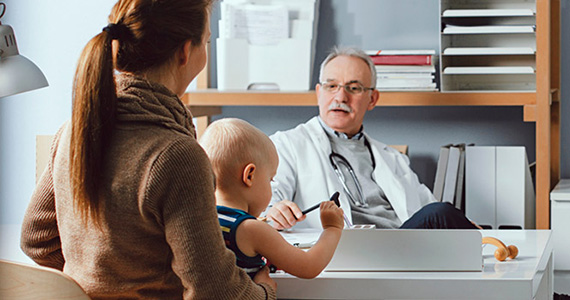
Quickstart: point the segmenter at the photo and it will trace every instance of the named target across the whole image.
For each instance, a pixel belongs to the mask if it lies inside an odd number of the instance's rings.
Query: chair
[[[391,147],[397,150],[403,154],[408,155],[408,145],[388,145]]]
[[[90,299],[78,284],[69,276],[55,269],[44,267],[13,262],[4,260],[0,260],[0,299],[5,300],[33,300],[46,299],[86,300]]]

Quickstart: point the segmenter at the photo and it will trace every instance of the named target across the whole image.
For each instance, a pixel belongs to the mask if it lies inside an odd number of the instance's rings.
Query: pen
[[[340,203],[338,199],[339,195],[339,192],[337,191],[331,196],[330,201],[334,201],[337,206],[340,207]],[[304,215],[314,210],[320,206],[320,203],[318,203],[303,211],[302,212],[303,216]]]

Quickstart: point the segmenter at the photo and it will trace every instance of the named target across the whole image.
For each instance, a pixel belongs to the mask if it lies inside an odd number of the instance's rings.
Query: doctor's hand
[[[343,210],[339,207],[332,201],[323,201],[320,205],[320,216],[321,222],[323,229],[336,228],[342,230],[344,226]]]
[[[291,201],[287,200],[282,200],[271,207],[268,211],[266,215],[267,219],[271,221],[272,226],[276,229],[280,230],[290,228],[300,221],[303,221],[306,217],[295,203]]]

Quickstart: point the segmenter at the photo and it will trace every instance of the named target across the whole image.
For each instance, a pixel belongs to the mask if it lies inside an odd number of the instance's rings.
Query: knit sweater
[[[100,192],[104,203],[102,229],[97,228],[90,220],[85,224],[74,209],[69,173],[70,122],[64,124],[55,137],[49,162],[33,194],[22,225],[21,244],[22,250],[39,264],[61,270],[76,280],[92,299],[276,299],[275,291],[266,285],[256,285],[235,263],[235,255],[224,245],[217,218],[214,196],[213,175],[208,158],[196,140],[191,115],[176,95],[162,85],[129,75],[118,75],[117,121],[102,165]]]

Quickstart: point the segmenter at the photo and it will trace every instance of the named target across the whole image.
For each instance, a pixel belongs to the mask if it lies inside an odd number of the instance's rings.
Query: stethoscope
[[[343,187],[344,190],[348,196],[352,203],[359,207],[368,207],[368,203],[366,201],[359,181],[351,165],[345,157],[340,154],[333,151],[331,145],[331,152],[329,156],[329,159],[334,171]],[[340,166],[344,166],[344,167],[348,172],[353,181],[357,191],[359,197],[357,198],[350,190],[347,184],[346,178],[342,171],[340,170]],[[368,149],[371,157],[373,170],[376,165],[375,159],[372,153],[371,147],[367,139],[364,136],[364,144]]]

